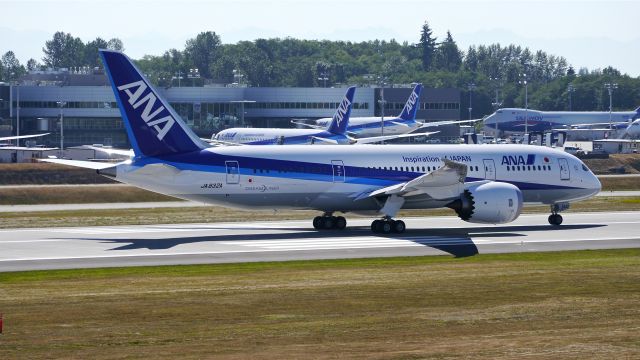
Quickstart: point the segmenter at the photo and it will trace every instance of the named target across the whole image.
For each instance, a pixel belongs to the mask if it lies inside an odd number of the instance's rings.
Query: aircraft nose
[[[601,190],[602,186],[600,181],[596,175],[592,173],[591,174],[589,185],[590,190],[592,190],[592,196],[598,194]]]

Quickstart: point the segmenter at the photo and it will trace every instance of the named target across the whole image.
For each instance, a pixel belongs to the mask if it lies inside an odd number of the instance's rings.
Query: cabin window
[[[398,167],[396,165],[395,170],[396,171],[398,171]]]
[[[520,166],[517,166],[517,170],[520,171]]]
[[[414,171],[414,167],[412,165],[411,169],[412,173]]]
[[[257,169],[254,168],[253,171],[254,175],[257,171]]]
[[[426,167],[422,166],[422,172],[425,172],[425,168]]]
[[[510,166],[508,166],[506,167],[507,171],[510,171]]]

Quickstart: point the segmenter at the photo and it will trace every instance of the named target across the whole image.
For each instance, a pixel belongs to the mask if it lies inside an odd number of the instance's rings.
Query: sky
[[[471,45],[499,43],[505,45],[512,43],[564,57],[577,69],[584,67],[594,69],[612,66],[634,77],[640,76],[640,34],[637,17],[640,12],[640,1],[539,0],[533,1],[512,0],[508,1],[355,0],[325,1],[187,0],[183,1],[153,0],[86,0],[66,1],[0,0],[0,54],[12,49],[23,64],[30,58],[41,61],[45,41],[50,40],[56,31],[68,32],[86,42],[99,37],[107,40],[114,37],[123,40],[125,51],[131,58],[139,58],[146,54],[159,55],[171,48],[184,49],[185,41],[204,31],[215,31],[225,43],[275,37],[361,41],[378,39],[417,42],[422,24],[427,20],[436,37],[443,39],[448,29],[463,51]]]

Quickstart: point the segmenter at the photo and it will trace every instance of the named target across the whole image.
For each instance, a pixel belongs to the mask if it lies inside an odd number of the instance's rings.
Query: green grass
[[[256,263],[17,272],[0,274],[0,311],[4,312],[5,334],[0,337],[0,358],[182,358],[356,358],[392,359],[425,358],[453,359],[460,358],[500,359],[525,358],[640,358],[640,341],[636,333],[640,325],[640,249],[487,255],[456,259],[447,256]]]

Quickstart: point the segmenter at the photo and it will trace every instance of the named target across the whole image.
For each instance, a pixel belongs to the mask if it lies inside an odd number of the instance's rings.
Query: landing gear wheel
[[[335,218],[334,225],[336,229],[341,230],[345,229],[347,224],[347,223],[346,219],[342,216],[339,216]]]
[[[406,230],[406,226],[404,222],[401,220],[395,220],[397,221],[393,221],[392,229],[393,231],[394,232],[399,234],[404,232]]]
[[[316,229],[321,229],[322,227],[323,218],[321,216],[317,216],[313,218],[313,227]]]
[[[381,232],[381,230],[382,220],[374,220],[371,224],[371,231],[375,233],[377,233]]]
[[[334,227],[335,222],[334,220],[335,218],[331,216],[327,216],[323,218],[323,228],[326,229],[330,229]]]
[[[391,221],[382,221],[382,225],[380,227],[381,233],[385,234],[389,234],[392,230],[392,224],[393,220],[389,220]]]
[[[557,226],[561,225],[563,221],[563,217],[559,214],[551,214],[548,219],[549,223],[552,225]]]

